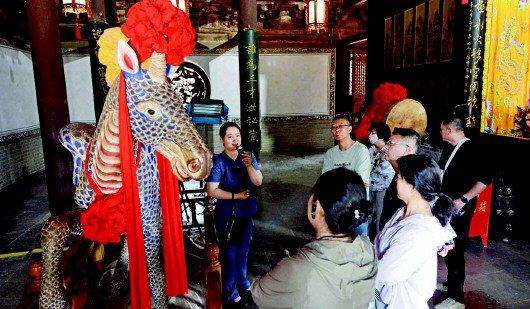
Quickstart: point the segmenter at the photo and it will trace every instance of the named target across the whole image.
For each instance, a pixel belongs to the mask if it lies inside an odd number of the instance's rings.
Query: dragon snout
[[[194,155],[190,156],[186,163],[188,172],[191,178],[197,180],[206,178],[209,174],[212,166],[212,156],[209,150],[206,149],[194,154]]]
[[[201,165],[200,161],[194,158],[194,159],[189,160],[187,164],[188,170],[192,173],[196,173],[200,170],[201,166]]]
[[[181,181],[186,181],[191,179],[200,180],[204,179],[208,176],[212,166],[212,154],[207,148],[191,150],[179,147],[177,144],[167,141],[163,141],[157,149],[167,158],[171,161],[173,172]]]
[[[211,169],[212,163],[211,156],[208,151],[193,157],[188,157],[188,159],[183,161],[178,159],[174,161],[173,170],[175,174],[183,181],[186,181],[190,179],[200,180],[204,179],[208,176]]]

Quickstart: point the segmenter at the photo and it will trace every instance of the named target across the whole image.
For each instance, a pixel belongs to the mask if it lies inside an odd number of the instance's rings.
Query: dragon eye
[[[160,108],[160,107],[157,103],[150,101],[145,101],[138,103],[137,107],[139,112],[140,112],[145,115],[145,116],[151,120],[155,121],[159,119],[160,118],[162,114]]]

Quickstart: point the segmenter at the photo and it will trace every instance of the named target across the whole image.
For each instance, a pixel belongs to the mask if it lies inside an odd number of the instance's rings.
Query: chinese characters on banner
[[[240,32],[239,51],[240,79],[241,118],[241,124],[243,143],[244,148],[250,150],[257,155],[261,147],[261,139],[259,103],[259,84],[258,77],[259,59],[258,40],[257,31],[250,29]]]

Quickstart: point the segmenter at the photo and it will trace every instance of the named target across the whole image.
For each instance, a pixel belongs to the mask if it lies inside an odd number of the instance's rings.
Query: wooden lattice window
[[[365,99],[366,79],[366,50],[353,50],[351,54],[350,67],[350,93],[353,97],[354,104],[353,111],[355,113],[359,111]]]

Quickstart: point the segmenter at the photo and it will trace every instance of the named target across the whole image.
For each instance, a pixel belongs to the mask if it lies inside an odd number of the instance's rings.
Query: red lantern
[[[81,26],[79,23],[79,14],[83,13],[87,13],[87,8],[88,4],[86,0],[62,0],[63,4],[62,11],[65,15],[65,17],[67,13],[72,13],[76,15],[76,23],[74,27],[74,31],[75,39],[79,40],[83,39],[81,30]]]

